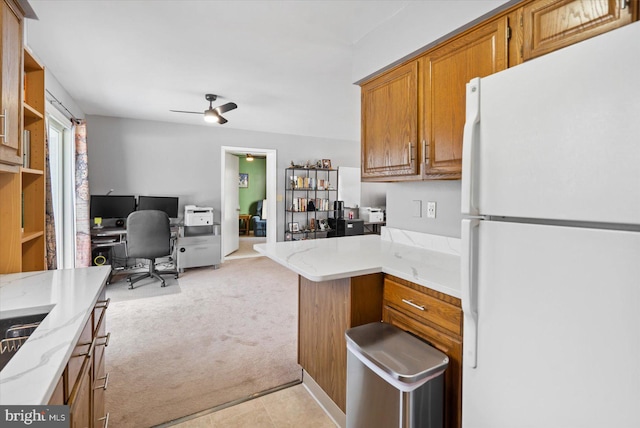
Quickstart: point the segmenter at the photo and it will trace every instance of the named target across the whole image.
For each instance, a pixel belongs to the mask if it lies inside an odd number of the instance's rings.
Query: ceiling
[[[115,1],[101,0],[85,1],[29,0],[39,20],[27,20],[27,44],[86,114],[139,119],[358,141],[360,129],[359,89],[352,81],[353,46],[356,42],[407,6],[408,1],[166,1]],[[204,111],[207,107],[206,92],[219,95],[213,107],[233,101],[240,107],[223,115],[229,121],[226,125],[205,124],[201,115],[173,113],[168,110]]]

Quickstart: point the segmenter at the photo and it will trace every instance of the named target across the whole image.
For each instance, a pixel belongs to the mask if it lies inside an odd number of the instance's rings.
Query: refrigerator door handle
[[[478,309],[477,270],[477,261],[478,235],[480,219],[462,219],[461,238],[462,247],[461,262],[461,289],[464,326],[463,365],[474,368],[477,366],[477,351]]]
[[[466,118],[463,133],[462,162],[461,203],[461,210],[463,215],[478,215],[479,213],[476,202],[476,187],[474,177],[473,165],[475,161],[475,145],[477,144],[480,118],[480,78],[474,78],[467,83],[466,88]]]

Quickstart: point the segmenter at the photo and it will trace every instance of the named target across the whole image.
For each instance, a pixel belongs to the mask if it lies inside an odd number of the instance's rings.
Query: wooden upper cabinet
[[[361,152],[362,178],[383,178],[393,176],[419,176],[418,149],[418,61],[412,61],[364,84],[362,88],[362,121]]]
[[[1,9],[0,47],[2,55],[2,64],[0,110],[0,136],[0,163],[11,165],[22,165],[21,143],[22,111],[21,107],[22,59],[22,16],[17,10],[13,2],[2,0]]]
[[[424,178],[459,179],[461,175],[462,141],[466,107],[466,85],[473,77],[484,77],[505,69],[507,65],[507,17],[502,17],[439,47],[421,58],[423,72],[424,104],[423,124],[424,166]]]
[[[538,0],[524,6],[523,17],[523,24],[525,37],[523,51],[524,60],[528,60],[608,31],[627,24],[633,21],[633,15],[638,4],[637,0]]]

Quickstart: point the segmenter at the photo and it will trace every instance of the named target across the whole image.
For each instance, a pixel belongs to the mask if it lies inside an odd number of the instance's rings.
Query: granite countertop
[[[460,243],[459,239],[383,227],[381,235],[367,235],[322,239],[280,242],[254,245],[254,249],[311,281],[317,282],[381,272],[390,274],[457,298],[461,298],[460,275]]]
[[[60,378],[84,327],[89,318],[110,273],[110,266],[20,273],[0,275],[0,315],[2,319],[49,312],[46,317],[0,373],[0,405],[30,405],[47,404]]]

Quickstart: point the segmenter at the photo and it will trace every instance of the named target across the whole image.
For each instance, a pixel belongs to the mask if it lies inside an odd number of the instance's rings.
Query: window
[[[72,142],[71,123],[65,118],[59,118],[60,114],[56,111],[48,114],[48,122],[49,154],[52,197],[56,232],[57,262],[58,268],[73,268],[75,264],[75,232],[74,209],[74,148]]]

